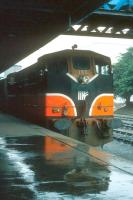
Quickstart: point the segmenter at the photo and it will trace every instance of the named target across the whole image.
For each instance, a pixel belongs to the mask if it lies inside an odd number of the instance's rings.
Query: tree
[[[132,47],[128,49],[126,53],[122,54],[121,55],[117,63],[113,66],[114,78],[114,91],[115,95],[118,95],[126,99],[126,103],[127,105],[130,104],[130,98],[133,93],[133,47]]]

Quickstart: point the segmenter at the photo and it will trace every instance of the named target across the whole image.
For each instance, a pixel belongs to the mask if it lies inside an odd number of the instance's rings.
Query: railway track
[[[117,114],[116,113],[115,118],[121,119],[123,121],[128,121],[133,123],[133,116],[125,115],[121,115]]]
[[[128,143],[133,145],[133,118],[132,116],[120,115],[116,115],[115,118],[122,120],[123,124],[124,125],[120,128],[116,129],[113,130],[113,135],[114,139],[121,141],[125,142],[123,143]]]

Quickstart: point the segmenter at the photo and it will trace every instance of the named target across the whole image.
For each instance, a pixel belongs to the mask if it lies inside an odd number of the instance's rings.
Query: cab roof
[[[103,57],[104,60],[110,60],[110,57],[106,56],[102,54],[100,54],[96,52],[89,50],[81,50],[73,49],[75,50],[71,49],[66,49],[64,50],[63,50],[56,52],[48,54],[45,55],[40,58],[39,58],[38,62],[42,62],[53,58],[53,59],[57,59],[55,58],[59,59],[63,57],[66,58],[66,57],[70,57],[74,55],[74,56],[78,55],[76,56],[84,56],[93,55],[93,56],[98,58]]]

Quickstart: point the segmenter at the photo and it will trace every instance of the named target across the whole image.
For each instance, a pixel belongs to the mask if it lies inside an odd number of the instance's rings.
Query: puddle
[[[123,172],[113,167],[109,166],[105,163],[100,162],[95,159],[91,158],[86,154],[78,150],[47,136],[45,137],[37,137],[33,137],[5,138],[0,138],[0,195],[2,199],[11,200],[51,200],[55,199],[59,200],[80,199],[107,200],[105,199],[113,200],[117,199],[118,200],[131,200],[133,196],[132,193],[133,177],[129,174]]]

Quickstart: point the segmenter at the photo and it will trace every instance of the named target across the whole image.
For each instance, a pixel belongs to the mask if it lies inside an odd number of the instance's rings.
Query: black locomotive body
[[[10,112],[37,122],[42,122],[46,128],[58,131],[69,136],[77,139],[82,137],[83,141],[93,145],[101,145],[112,140],[112,131],[109,125],[113,117],[113,87],[111,67],[111,63],[110,58],[91,51],[77,50],[64,50],[62,51],[42,56],[37,63],[19,72],[8,75],[7,79],[0,81],[1,88],[4,89],[3,93],[0,98],[1,103],[1,107],[3,107]]]

